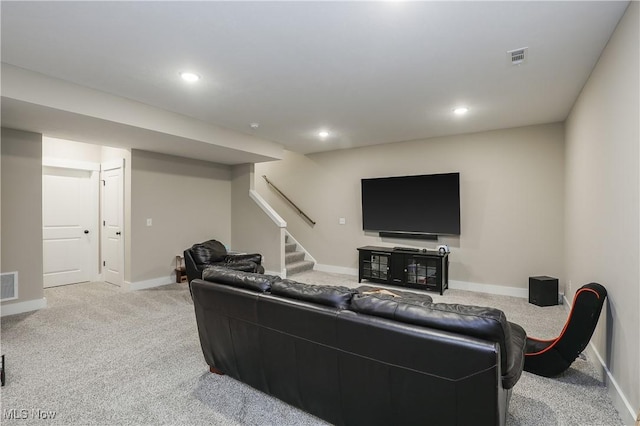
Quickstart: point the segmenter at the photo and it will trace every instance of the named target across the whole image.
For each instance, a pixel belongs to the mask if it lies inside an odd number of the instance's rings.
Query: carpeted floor
[[[1,391],[2,424],[43,424],[43,417],[48,417],[46,424],[107,425],[325,425],[323,421],[227,377],[209,374],[200,349],[192,305],[186,285],[174,284],[150,290],[127,292],[105,283],[86,283],[44,290],[49,308],[40,311],[1,318],[1,350],[6,359],[7,384]],[[622,425],[621,420],[597,375],[595,368],[585,359],[578,359],[566,373],[555,379],[538,377],[525,372],[515,387],[509,410],[508,425]],[[523,326],[530,336],[553,337],[561,330],[567,315],[562,306],[539,308],[523,299],[451,290],[442,295],[428,293],[437,301],[493,306],[504,310],[510,320]],[[355,277],[313,271],[295,275],[297,281],[358,287]]]

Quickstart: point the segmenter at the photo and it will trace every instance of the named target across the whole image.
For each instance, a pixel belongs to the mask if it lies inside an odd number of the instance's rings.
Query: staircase
[[[315,264],[313,261],[305,260],[305,252],[301,251],[296,251],[298,246],[295,242],[290,242],[289,237],[285,236],[285,266],[288,278],[293,275],[299,273],[309,270],[312,270]]]

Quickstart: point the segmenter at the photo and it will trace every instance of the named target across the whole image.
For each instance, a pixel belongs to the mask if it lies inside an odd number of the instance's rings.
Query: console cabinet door
[[[407,271],[406,264],[406,260],[407,256],[402,254],[394,253],[392,257],[392,277],[391,283],[397,285],[406,285],[406,275]]]
[[[360,251],[360,279],[365,279],[373,281],[386,282],[390,282],[391,255],[387,253],[372,251]]]
[[[439,286],[441,274],[440,267],[440,259],[436,257],[414,256],[405,256],[405,263],[406,283],[411,286],[414,286],[418,288],[423,287],[437,288]]]

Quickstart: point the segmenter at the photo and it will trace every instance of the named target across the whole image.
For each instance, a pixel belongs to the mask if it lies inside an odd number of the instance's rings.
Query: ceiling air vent
[[[523,47],[525,48],[521,48],[513,50],[507,52],[509,59],[512,65],[519,65],[525,62],[527,58],[527,55],[528,47]]]

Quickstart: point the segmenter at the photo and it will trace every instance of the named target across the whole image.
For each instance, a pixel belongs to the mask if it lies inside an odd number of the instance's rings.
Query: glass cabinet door
[[[372,267],[372,277],[381,279],[386,280],[388,279],[388,263],[389,257],[385,255],[381,255],[373,254],[371,263]]]
[[[389,272],[389,260],[390,256],[386,254],[380,254],[372,253],[363,260],[363,277],[384,280],[388,280]]]
[[[406,282],[409,284],[432,287],[437,286],[437,271],[438,263],[437,259],[420,257],[407,257],[405,268],[406,276]]]

